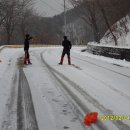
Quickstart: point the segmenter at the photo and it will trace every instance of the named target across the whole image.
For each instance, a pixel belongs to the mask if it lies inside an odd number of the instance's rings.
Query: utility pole
[[[66,28],[66,0],[64,0],[64,35],[66,36],[67,29]]]

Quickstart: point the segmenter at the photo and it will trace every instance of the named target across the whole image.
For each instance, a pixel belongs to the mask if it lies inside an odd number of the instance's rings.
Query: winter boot
[[[64,57],[61,57],[60,63],[58,64],[62,65],[63,63]]]
[[[30,61],[30,59],[28,59],[28,64],[32,64]]]

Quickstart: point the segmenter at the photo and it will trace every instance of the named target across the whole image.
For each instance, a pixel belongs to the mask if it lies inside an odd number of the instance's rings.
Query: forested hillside
[[[28,33],[32,35],[33,36],[33,40],[32,42],[36,44],[59,44],[61,41],[64,34],[64,13],[58,15],[53,17],[47,17],[39,16],[39,14],[34,10],[33,5],[33,0],[0,0],[0,44],[22,44],[24,39],[25,34]],[[69,0],[70,2],[73,6],[73,8],[67,11],[66,15],[67,19],[67,34],[69,37],[73,42],[73,44],[82,44],[86,44],[86,42],[93,41],[100,42],[100,39],[103,37],[107,30],[109,30],[115,42],[115,44],[117,44],[117,40],[116,36],[114,36],[112,25],[122,18],[126,16],[130,10],[130,1],[128,0],[91,0],[93,1],[87,0]],[[122,23],[125,24],[125,22]]]

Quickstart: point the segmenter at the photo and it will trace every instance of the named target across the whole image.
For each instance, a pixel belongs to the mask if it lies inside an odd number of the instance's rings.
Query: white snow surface
[[[43,56],[46,60],[47,63],[57,71],[61,73],[71,80],[73,82],[77,84],[83,90],[93,98],[96,99],[99,104],[96,106],[98,107],[101,105],[107,110],[111,112],[116,115],[129,115],[130,111],[130,92],[129,94],[130,88],[129,86],[130,82],[129,78],[130,74],[130,70],[129,68],[121,67],[108,63],[107,62],[91,58],[74,53],[72,53],[72,62],[74,65],[68,67],[67,62],[65,59],[65,63],[62,67],[57,65],[57,61],[59,60],[61,52],[61,50],[56,49],[54,50],[46,51],[43,55]],[[126,121],[124,122],[130,125],[130,121]],[[89,110],[94,110],[94,109],[90,107]],[[99,114],[102,110],[98,110]],[[121,103],[123,107],[120,106]],[[127,77],[124,76],[126,75]]]
[[[115,125],[113,121],[102,121],[100,116],[104,115],[108,116],[111,115],[126,116],[130,116],[130,70],[130,66],[129,62],[116,60],[99,56],[95,56],[87,53],[86,52],[82,53],[79,51],[84,48],[73,48],[71,52],[72,65],[69,66],[67,63],[67,59],[65,56],[63,65],[58,65],[62,51],[62,48],[58,47],[54,48],[34,48],[30,50],[32,65],[28,66],[24,66],[23,70],[28,80],[32,95],[36,116],[39,128],[39,130],[64,130],[65,128],[69,128],[72,130],[82,130],[84,129],[91,130],[91,128],[95,128],[95,130],[98,130],[96,124],[89,127],[84,127],[82,121],[78,117],[78,112],[77,115],[73,109],[72,109],[70,97],[75,95],[80,102],[88,109],[92,112],[96,110],[99,114],[98,118],[109,130],[118,130],[117,124]],[[10,93],[12,83],[12,79],[16,71],[17,58],[24,54],[21,49],[4,49],[0,54],[0,59],[3,61],[0,64],[0,125],[2,124],[6,106]],[[67,92],[64,92],[62,86],[51,73],[52,70],[48,69],[41,59],[41,55],[45,61],[51,68],[55,70],[53,72],[66,86],[72,94],[72,95],[67,94]],[[130,127],[130,120],[121,121]],[[77,104],[77,108],[82,107]],[[83,112],[85,117],[86,112]],[[78,90],[76,89],[78,86]]]
[[[9,98],[11,91],[10,93],[12,86],[12,84],[16,69],[16,65],[17,59],[19,56],[19,54],[21,50],[17,49],[3,49],[0,53],[0,60],[3,62],[0,62],[0,127],[1,129],[1,124],[3,120],[5,117],[4,118],[6,111],[6,105],[8,105],[7,103],[10,97]]]
[[[112,58],[106,57],[104,56],[94,55],[85,51],[86,52],[81,52],[81,49],[77,49],[77,50],[72,51],[82,56],[92,58],[98,60],[104,61],[110,63],[110,64],[114,64],[128,68],[130,68],[130,62],[126,61],[127,60],[123,60]]]
[[[69,102],[61,91],[58,87],[58,85],[54,80],[49,74],[48,71],[45,66],[40,60],[40,58],[39,51],[37,52],[33,52],[31,53],[32,57],[33,66],[25,67],[24,70],[25,73],[29,82],[30,87],[31,85],[31,90],[33,98],[34,105],[36,114],[36,117],[38,122],[39,130],[52,130],[50,129],[57,130],[61,130],[66,129],[63,127],[67,127],[72,130],[82,130],[84,129],[78,118],[74,113],[70,106],[69,107]]]

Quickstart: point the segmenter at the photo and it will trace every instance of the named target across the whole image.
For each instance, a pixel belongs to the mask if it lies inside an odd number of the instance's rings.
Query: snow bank
[[[87,51],[91,53],[96,55],[100,55],[113,58],[118,59],[124,60],[124,59],[128,61],[130,61],[130,48],[126,47],[121,47],[107,46],[104,45],[104,46],[96,44],[90,43],[92,44],[89,43],[87,47]]]
[[[112,30],[117,39],[118,43],[118,46],[129,46],[130,48],[130,17],[128,16],[127,16],[123,18],[111,27]],[[101,40],[101,44],[104,45],[115,45],[113,38],[109,31],[107,31],[103,38]]]
[[[110,44],[109,46],[109,44],[105,45],[106,44],[101,44],[94,42],[89,42],[88,45],[96,46],[103,47],[115,48],[124,49],[130,49],[130,45],[129,47],[125,46],[115,46]]]
[[[92,54],[87,52],[82,52],[82,54],[80,50],[73,50],[73,52],[80,54],[80,55],[95,59],[107,62],[113,64],[118,65],[124,67],[130,68],[130,62],[129,62],[125,60],[116,59],[103,56],[95,55]]]
[[[0,46],[0,52],[4,47],[5,46]]]

